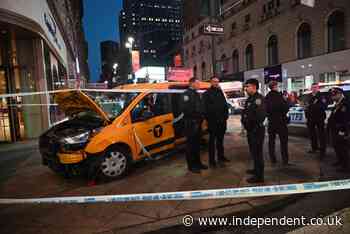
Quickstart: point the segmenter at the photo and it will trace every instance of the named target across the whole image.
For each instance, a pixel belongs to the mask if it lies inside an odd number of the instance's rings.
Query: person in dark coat
[[[247,137],[250,153],[252,158],[254,162],[254,169],[247,170],[247,174],[253,174],[253,176],[246,181],[249,183],[264,183],[264,168],[263,147],[265,132],[264,121],[266,117],[266,113],[265,109],[264,98],[258,91],[259,87],[259,82],[255,79],[250,79],[245,82],[245,90],[249,96],[245,103],[245,107],[242,113],[242,122],[244,127],[247,131]]]
[[[209,168],[206,165],[202,164],[200,158],[200,148],[201,130],[202,130],[201,126],[203,119],[203,115],[201,99],[199,94],[197,91],[199,88],[199,81],[195,78],[191,78],[189,82],[189,88],[184,92],[183,99],[183,104],[182,108],[184,116],[184,121],[185,135],[187,139],[186,144],[186,158],[187,162],[188,170],[194,173],[200,173],[200,170]]]
[[[278,83],[275,81],[271,81],[269,84],[270,92],[266,95],[265,99],[266,109],[268,120],[269,147],[269,152],[270,158],[272,163],[275,164],[277,161],[275,153],[275,143],[276,135],[278,135],[280,140],[280,145],[283,165],[288,165],[288,126],[287,128],[288,121],[287,114],[289,110],[289,105],[287,101],[283,97],[282,93],[278,92]]]
[[[210,79],[211,87],[203,94],[203,99],[204,115],[208,123],[209,139],[209,165],[211,168],[215,168],[218,162],[219,165],[223,166],[225,162],[230,162],[224,155],[224,148],[223,143],[224,137],[226,130],[227,124],[227,120],[229,115],[228,110],[228,105],[225,98],[224,94],[219,85],[219,79],[215,76]],[[216,152],[217,150],[217,162],[215,156]]]
[[[311,97],[306,104],[305,114],[307,119],[307,125],[311,141],[311,149],[308,153],[316,154],[319,149],[321,159],[325,155],[326,149],[325,121],[326,117],[326,111],[328,103],[327,99],[321,95],[319,85],[315,82],[312,86],[312,92]]]
[[[332,139],[333,147],[337,157],[337,162],[332,165],[339,167],[338,171],[343,172],[349,172],[348,158],[349,156],[349,148],[350,122],[350,105],[349,100],[345,97],[341,88],[335,87],[330,90],[332,100],[336,103],[328,120],[328,126],[327,126],[330,131]]]

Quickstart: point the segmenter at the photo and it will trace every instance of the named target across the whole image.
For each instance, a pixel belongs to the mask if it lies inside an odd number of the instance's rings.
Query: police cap
[[[245,85],[251,84],[256,86],[256,89],[259,89],[259,83],[257,79],[248,79],[245,83]]]

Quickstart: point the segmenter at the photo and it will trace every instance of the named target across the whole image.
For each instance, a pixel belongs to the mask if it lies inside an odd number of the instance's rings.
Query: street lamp
[[[133,37],[129,37],[127,42],[125,43],[125,47],[129,49],[130,56],[132,59],[132,51],[134,40],[134,38]],[[132,74],[129,74],[129,78],[132,77]],[[132,65],[132,62],[131,63]]]

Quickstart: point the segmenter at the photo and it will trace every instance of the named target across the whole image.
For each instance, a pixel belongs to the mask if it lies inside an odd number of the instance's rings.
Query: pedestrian
[[[315,154],[319,150],[321,159],[325,156],[326,148],[325,122],[326,116],[327,101],[326,97],[322,96],[320,92],[320,88],[317,83],[313,83],[311,88],[312,92],[311,97],[306,103],[305,115],[307,120],[307,125],[310,137],[311,143],[311,150],[308,151],[308,153]]]
[[[268,120],[269,149],[269,153],[271,162],[274,165],[277,161],[275,153],[275,143],[276,135],[278,135],[280,140],[280,146],[283,165],[288,165],[288,129],[287,125],[288,123],[288,119],[287,114],[289,110],[288,102],[284,99],[283,95],[278,90],[278,85],[276,81],[271,81],[269,84],[270,91],[265,98],[266,111]]]
[[[246,181],[249,183],[264,183],[264,168],[263,147],[265,132],[264,122],[266,115],[264,100],[264,97],[258,92],[259,86],[259,82],[255,79],[250,79],[245,82],[245,89],[249,97],[246,101],[244,109],[242,113],[242,122],[244,127],[247,131],[247,137],[249,148],[250,153],[254,163],[254,168],[247,170],[248,174],[254,175]]]
[[[210,79],[211,87],[204,93],[203,97],[203,101],[204,115],[206,120],[208,124],[209,138],[209,167],[214,168],[216,167],[217,163],[221,166],[224,166],[224,162],[230,162],[224,155],[224,150],[223,141],[227,126],[227,120],[229,116],[228,109],[228,105],[226,99],[222,90],[219,85],[219,79],[215,76]],[[217,161],[215,156],[217,150]]]
[[[183,107],[184,121],[185,135],[187,139],[186,144],[186,158],[187,162],[188,170],[194,173],[200,173],[200,170],[209,168],[206,165],[202,164],[200,158],[200,149],[201,129],[202,131],[201,125],[203,120],[200,95],[197,91],[199,88],[200,82],[195,78],[191,78],[189,82],[189,88],[184,92],[183,99]]]
[[[330,131],[332,139],[333,147],[337,157],[337,162],[332,165],[339,167],[338,172],[349,172],[348,158],[349,156],[349,137],[350,131],[349,133],[350,123],[350,105],[349,100],[345,97],[341,88],[335,87],[330,90],[331,99],[335,102],[335,105],[328,120],[328,126],[327,126]]]

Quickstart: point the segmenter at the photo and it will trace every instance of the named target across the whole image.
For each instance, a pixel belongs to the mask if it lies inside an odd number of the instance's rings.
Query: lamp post
[[[129,37],[127,42],[125,43],[125,47],[129,49],[130,56],[131,60],[131,68],[132,70],[132,50],[134,42],[134,38],[133,37]],[[133,71],[131,70],[131,75],[130,73],[128,78],[130,78],[128,79],[132,78]]]

